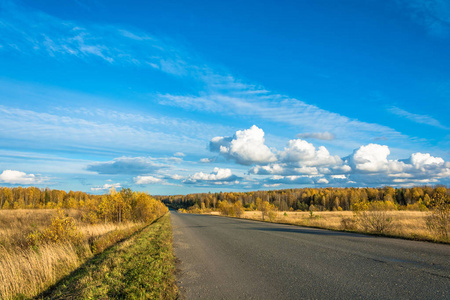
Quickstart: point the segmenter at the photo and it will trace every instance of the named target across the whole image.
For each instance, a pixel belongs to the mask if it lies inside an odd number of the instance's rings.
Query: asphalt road
[[[213,216],[186,214],[171,211],[174,238],[175,254],[179,260],[178,283],[185,299],[450,299],[450,245],[445,245],[347,233]]]

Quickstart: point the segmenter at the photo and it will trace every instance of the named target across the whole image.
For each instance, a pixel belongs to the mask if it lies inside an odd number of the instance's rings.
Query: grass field
[[[30,237],[36,232],[51,228],[55,215],[55,210],[45,209],[35,210],[0,210],[0,299],[24,299],[34,297],[72,272],[109,247],[141,230],[147,224],[136,222],[97,224],[89,224],[82,221],[80,212],[76,210],[70,210],[66,211],[76,227],[76,239],[69,239],[51,243],[44,243],[36,245],[30,242]],[[164,237],[159,240],[154,238],[158,250],[169,249],[170,254],[171,241],[170,236],[171,232],[170,225],[153,225],[146,228],[164,228]],[[166,239],[167,245],[162,246],[162,239]],[[122,246],[130,242],[124,242]],[[64,216],[63,220],[67,220]]]
[[[273,213],[272,220],[267,215],[264,221],[279,223],[291,224],[310,227],[314,227],[335,230],[343,230],[366,233],[374,233],[388,236],[412,239],[448,243],[449,241],[444,238],[435,235],[426,227],[426,218],[431,212],[415,211],[394,211],[386,211],[384,217],[390,219],[389,225],[384,232],[372,232],[361,226],[357,215],[351,211],[342,211],[332,212],[328,211],[308,212],[294,212],[290,211],[284,212],[277,211]],[[256,220],[262,220],[262,213],[259,211],[244,211],[240,218]],[[210,212],[214,215],[219,215],[219,212]]]

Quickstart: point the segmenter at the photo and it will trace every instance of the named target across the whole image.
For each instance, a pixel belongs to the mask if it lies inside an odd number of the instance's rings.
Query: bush
[[[62,209],[58,209],[56,215],[52,218],[51,223],[44,231],[35,231],[29,234],[27,238],[30,245],[32,246],[36,246],[43,243],[70,242],[75,244],[80,242],[82,239],[82,234],[78,230],[75,223],[74,219],[65,215]]]
[[[450,230],[450,198],[445,189],[440,187],[435,190],[435,192],[430,203],[432,210],[431,215],[426,218],[426,223],[429,230],[441,237],[448,240],[448,233]]]
[[[343,230],[355,230],[357,227],[357,220],[353,217],[354,218],[345,217],[341,219],[341,225]]]
[[[396,208],[394,203],[387,201],[376,201],[372,202],[362,202],[353,204],[352,208],[355,213],[356,222],[362,227],[364,231],[378,233],[384,233],[389,230],[392,226],[393,219],[389,216],[388,211]]]
[[[262,219],[263,221],[265,218],[265,216],[268,216],[270,221],[274,220],[276,215],[273,211],[275,208],[275,206],[267,201],[263,201],[261,205]]]
[[[425,204],[424,204],[422,200],[419,201],[413,204],[407,204],[406,210],[417,211],[428,211],[428,209]]]

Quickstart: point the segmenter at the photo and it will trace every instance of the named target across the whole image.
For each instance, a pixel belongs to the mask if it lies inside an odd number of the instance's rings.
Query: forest
[[[245,210],[253,210],[257,208],[256,203],[261,200],[266,201],[273,205],[278,211],[309,211],[343,211],[351,210],[353,204],[380,201],[389,202],[393,203],[397,209],[426,210],[431,206],[431,200],[436,193],[437,189],[445,189],[446,193],[449,194],[449,188],[441,186],[420,186],[409,188],[395,188],[391,187],[373,188],[306,188],[245,192],[233,192],[205,193],[171,196],[162,196],[156,197],[166,204],[175,208],[182,208],[186,209],[193,207],[212,209],[217,209],[220,201],[226,201],[232,204],[240,202]]]

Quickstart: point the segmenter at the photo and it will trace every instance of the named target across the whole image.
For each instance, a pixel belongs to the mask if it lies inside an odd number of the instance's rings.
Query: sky
[[[170,195],[202,192],[243,191],[311,187],[409,187],[419,185],[450,185],[450,2],[443,0],[426,0],[210,1],[162,1],[42,0],[0,0],[0,186],[35,186],[102,194],[112,188],[129,188],[157,195]]]

